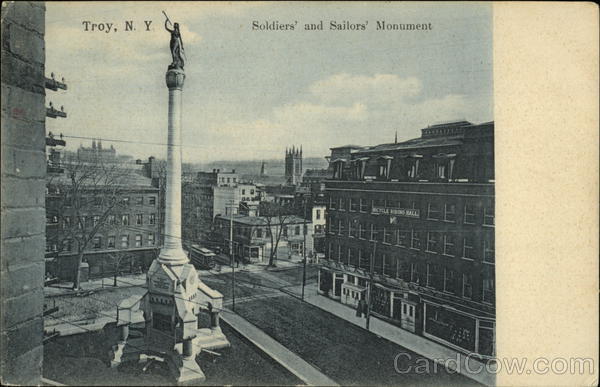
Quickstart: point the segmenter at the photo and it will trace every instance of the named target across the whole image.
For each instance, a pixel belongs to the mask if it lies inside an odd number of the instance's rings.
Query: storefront
[[[471,353],[478,353],[485,357],[492,357],[495,353],[495,320],[492,318],[474,315],[463,311],[460,311],[447,305],[441,305],[430,302],[424,302],[424,326],[423,335],[431,339],[442,343],[458,350]]]
[[[337,271],[332,271],[321,268],[319,271],[319,293],[323,295],[329,296],[331,298],[336,300],[340,300],[342,295],[342,286],[344,282],[344,273]]]
[[[341,302],[346,305],[356,308],[358,304],[361,299],[365,299],[366,291],[366,287],[357,285],[351,282],[344,282],[342,285],[342,291]]]

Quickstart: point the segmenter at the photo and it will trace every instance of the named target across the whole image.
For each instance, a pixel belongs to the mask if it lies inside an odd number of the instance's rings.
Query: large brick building
[[[326,182],[328,225],[326,240],[326,259],[321,261],[319,284],[320,293],[356,308],[362,297],[367,302],[369,283],[372,278],[371,309],[372,315],[388,321],[402,329],[424,336],[459,350],[489,356],[495,354],[494,159],[494,122],[477,125],[462,121],[431,126],[422,130],[422,136],[405,142],[366,147],[345,147],[346,152],[340,157],[338,148],[331,149],[337,153],[330,158],[334,178]]]
[[[4,2],[1,8],[2,31],[1,60],[1,111],[2,163],[1,176],[2,184],[1,205],[2,221],[0,282],[1,286],[0,329],[0,381],[2,385],[39,385],[42,374],[43,338],[44,234],[44,193],[46,169],[45,154],[45,44],[44,40],[45,20],[45,7],[43,3],[33,2]]]
[[[75,164],[64,163],[62,172],[48,175],[46,198],[46,271],[48,276],[57,277],[63,280],[72,280],[77,269],[77,263],[80,245],[84,245],[84,275],[92,278],[111,275],[117,272],[132,272],[146,269],[154,258],[160,245],[161,197],[157,179],[152,179],[147,167],[141,164],[127,163],[108,163],[98,160],[90,160],[80,161]],[[98,226],[97,232],[91,232]],[[85,239],[90,239],[85,246]]]

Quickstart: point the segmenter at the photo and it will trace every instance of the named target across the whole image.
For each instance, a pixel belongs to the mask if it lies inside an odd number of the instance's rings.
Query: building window
[[[417,264],[413,263],[411,263],[410,270],[410,281],[417,284],[420,282],[419,277],[418,269]]]
[[[359,210],[359,204],[357,200],[358,199],[349,198],[349,207],[350,211],[355,212]]]
[[[419,233],[413,229],[411,231],[411,248],[415,249],[419,249],[421,248],[420,241]]]
[[[140,234],[136,234],[135,237],[135,247],[141,247],[142,245],[142,235]]]
[[[328,223],[329,225],[329,229],[330,233],[335,234],[339,233],[338,232],[338,222],[331,216],[330,215]]]
[[[339,235],[345,236],[346,235],[346,231],[345,222],[341,220],[338,220],[339,231]]]
[[[338,210],[343,211],[345,211],[346,210],[345,205],[345,199],[341,197],[339,199],[339,203]]]
[[[263,236],[263,232],[262,228],[257,228],[256,231],[256,237],[258,238],[262,238]]]
[[[241,192],[243,196],[244,194],[245,196],[245,189],[240,190],[243,192]]]
[[[288,235],[288,230],[287,226],[283,226],[283,230],[282,233],[284,237],[287,237]]]
[[[495,212],[494,211],[494,205],[490,206],[484,207],[484,215],[483,224],[489,226],[494,226],[494,216]]]
[[[73,247],[73,243],[72,239],[67,239],[63,241],[63,245],[62,250],[64,251],[71,252]]]
[[[102,204],[102,197],[94,197],[94,206],[101,206]]]
[[[454,270],[446,268],[444,271],[444,291],[450,293],[454,294],[455,293],[456,285],[456,274]]]
[[[473,204],[466,203],[464,209],[464,223],[467,224],[475,224],[475,209]]]
[[[152,225],[156,224],[156,215],[154,214],[149,214],[149,224]]]
[[[318,209],[316,211],[316,218],[317,220],[321,219],[321,211],[322,210]]]
[[[367,229],[366,225],[362,224],[364,223],[359,223],[358,228],[359,226],[359,238],[362,239],[366,239]]]
[[[489,266],[484,269],[482,277],[482,302],[493,304],[495,300],[495,283],[494,272]]]
[[[136,225],[142,225],[143,223],[143,214],[136,214]]]
[[[116,223],[116,216],[114,215],[109,215],[108,218],[108,224],[111,225],[115,225]]]
[[[360,198],[360,212],[367,212],[368,210],[368,203],[366,199]]]
[[[493,239],[484,239],[484,262],[493,264],[495,261],[495,248],[494,244],[495,244]]]
[[[121,238],[121,248],[128,248],[129,246],[129,235],[122,235]]]
[[[448,222],[455,222],[456,220],[456,206],[453,204],[446,203],[445,205],[444,212],[444,220]]]
[[[428,219],[433,220],[439,220],[440,214],[439,205],[434,203],[429,203],[428,206]]]
[[[347,262],[349,266],[356,266],[354,259],[354,249],[350,248],[348,248],[348,260]]]
[[[154,206],[156,205],[156,197],[152,196],[148,198],[148,204]]]
[[[92,226],[95,227],[98,225],[100,218],[99,216],[93,216],[92,219]]]
[[[121,224],[124,225],[129,225],[129,215],[127,214],[121,216]]]
[[[439,239],[438,233],[436,232],[428,232],[427,235],[427,251],[430,252],[438,252],[437,248],[437,244]]]
[[[470,299],[472,299],[472,276],[473,275],[464,273],[463,276],[463,298]]]
[[[153,234],[148,234],[148,246],[149,244],[151,246],[155,244],[155,235]]]
[[[334,210],[337,209],[337,200],[335,198],[331,197],[329,199],[329,205],[330,209]]]
[[[443,255],[454,256],[455,254],[455,243],[454,236],[449,234],[445,234],[444,237],[444,250]]]
[[[107,239],[107,248],[115,248],[115,236],[109,236]]]
[[[341,262],[341,246],[342,245],[338,244],[337,249],[337,258],[338,262]]]
[[[349,235],[351,237],[357,237],[357,227],[354,225],[356,221],[354,220],[350,220],[348,221]]]
[[[136,197],[136,205],[143,205],[143,196],[138,196],[140,197]]]
[[[407,247],[409,246],[410,238],[410,232],[401,230],[398,230],[397,244],[403,247]]]
[[[385,228],[384,226],[383,233],[383,242],[386,243],[391,244],[392,240],[392,232],[389,228]]]
[[[122,200],[122,204],[125,205],[129,205],[130,199],[129,197],[123,197]]]
[[[94,249],[100,249],[101,247],[101,237],[95,237],[94,236],[92,245]]]
[[[474,253],[474,246],[473,237],[471,236],[465,236],[463,240],[463,258],[469,259],[473,259],[475,258]]]
[[[71,227],[71,217],[69,216],[65,216],[63,219],[63,228],[66,229],[70,229]]]
[[[300,235],[300,226],[295,226],[295,235]]]

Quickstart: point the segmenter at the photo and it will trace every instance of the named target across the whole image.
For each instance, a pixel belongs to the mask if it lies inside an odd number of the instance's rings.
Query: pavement
[[[479,383],[489,386],[495,385],[495,374],[491,373],[478,361],[459,352],[423,337],[409,332],[372,316],[370,320],[370,331],[379,336],[440,364],[457,372]],[[305,286],[305,301],[319,308],[365,329],[365,318],[356,316],[356,310],[317,293],[317,283],[312,283]],[[289,292],[297,295],[301,295],[301,286],[295,286],[285,289]],[[480,372],[468,372],[468,370],[481,370]]]
[[[308,385],[327,386],[337,386],[338,384],[314,367],[266,334],[261,330],[240,316],[226,309],[221,314],[221,319],[231,327],[280,364]]]

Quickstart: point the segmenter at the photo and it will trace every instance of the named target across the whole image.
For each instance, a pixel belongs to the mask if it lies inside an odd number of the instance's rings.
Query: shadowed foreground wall
[[[42,367],[44,253],[45,249],[45,105],[44,72],[45,54],[44,50],[45,6],[40,2],[3,2],[1,17],[1,75],[1,242],[1,317],[0,321],[1,353],[0,375],[2,384],[39,384]]]

